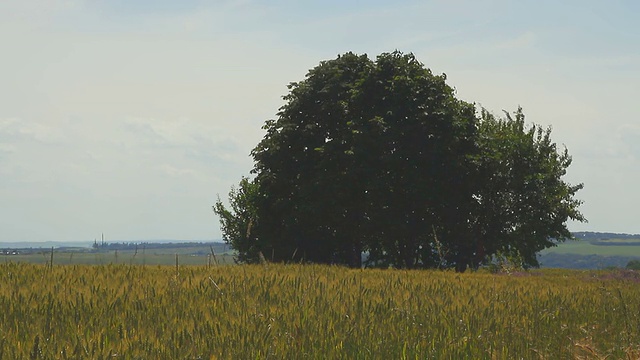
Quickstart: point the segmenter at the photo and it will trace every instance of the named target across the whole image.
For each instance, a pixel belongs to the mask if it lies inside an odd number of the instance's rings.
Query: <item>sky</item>
[[[211,208],[218,196],[223,198],[254,166],[249,153],[264,135],[261,125],[275,117],[290,82],[302,80],[309,69],[344,52],[366,53],[371,57],[394,50],[410,52],[435,73],[445,73],[458,97],[498,113],[522,106],[529,122],[552,127],[552,140],[567,147],[574,160],[565,178],[570,184],[584,183],[585,188],[577,194],[589,223],[569,223],[569,230],[640,233],[640,161],[640,1],[458,0],[402,1],[199,0],[3,0],[0,4],[0,242],[92,241],[104,234],[106,240],[144,241],[158,239],[204,240],[221,239],[218,220]]]

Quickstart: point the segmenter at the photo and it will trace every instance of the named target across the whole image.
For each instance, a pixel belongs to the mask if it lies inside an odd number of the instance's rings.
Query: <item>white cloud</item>
[[[617,132],[617,136],[619,151],[617,154],[620,158],[625,158],[632,162],[637,162],[640,158],[640,124],[636,123],[627,123],[618,127]]]
[[[47,124],[41,121],[28,120],[17,118],[8,118],[6,119],[0,120],[0,138],[5,138],[5,141],[15,142],[21,139],[31,140],[39,142],[52,144],[55,143],[59,143],[65,140],[64,132],[58,127]]]
[[[532,31],[527,31],[514,38],[497,44],[497,48],[501,49],[505,49],[514,50],[530,47],[535,44],[536,38],[536,34]]]
[[[138,142],[147,142],[154,145],[163,146],[194,146],[196,142],[195,137],[199,132],[197,124],[190,124],[189,120],[185,118],[181,118],[173,120],[161,120],[153,118],[142,118],[132,117],[125,120],[125,125],[137,138]]]
[[[47,143],[58,143],[62,141],[65,141],[65,137],[61,129],[41,123],[37,122],[31,122],[26,124],[18,129],[18,134],[25,136],[40,142]]]
[[[14,145],[10,144],[0,144],[0,153],[4,153],[7,154],[13,153],[16,151],[16,147]]]
[[[0,119],[0,132],[6,131],[15,124],[19,122],[20,120],[16,118],[4,118]]]
[[[180,168],[167,164],[162,164],[159,168],[159,170],[168,175],[171,177],[192,177],[197,175],[197,172],[195,170],[187,168]]]

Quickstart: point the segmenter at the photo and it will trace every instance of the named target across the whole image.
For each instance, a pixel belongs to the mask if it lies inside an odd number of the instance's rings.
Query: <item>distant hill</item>
[[[635,239],[640,240],[640,234],[611,233],[603,232],[575,232],[571,234],[573,234],[577,239],[582,240],[597,240],[618,239]]]
[[[573,234],[577,240],[560,243],[556,246],[542,251],[539,255],[539,260],[542,267],[549,268],[597,269],[613,267],[625,267],[630,260],[640,260],[640,234],[634,234],[599,232],[577,232]]]
[[[81,241],[77,242],[65,241],[50,241],[28,242],[0,242],[0,248],[28,248],[37,249],[41,248],[45,249],[56,248],[92,248],[95,243],[101,243],[100,239],[90,241]],[[156,240],[111,240],[104,243],[108,245],[115,244],[116,247],[125,244],[126,246],[147,244],[151,245],[156,244],[222,244],[223,240],[191,240],[169,239],[158,239]]]
[[[68,247],[91,247],[93,241],[70,242],[60,241],[39,241],[37,242],[0,242],[0,248],[48,248],[55,247],[53,248]]]

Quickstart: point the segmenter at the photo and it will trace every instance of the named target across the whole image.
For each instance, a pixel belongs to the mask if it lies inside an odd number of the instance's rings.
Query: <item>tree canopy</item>
[[[304,80],[292,83],[275,120],[268,120],[263,127],[267,134],[251,153],[255,162],[252,180],[243,178],[238,189],[229,193],[230,211],[219,198],[213,209],[220,217],[224,239],[238,251],[238,261],[256,262],[260,253],[274,261],[304,261],[362,266],[363,253],[368,266],[415,268],[452,267],[460,271],[489,262],[496,254],[521,259],[524,266],[537,266],[536,252],[572,236],[565,225],[568,219],[586,221],[578,209],[581,202],[573,197],[582,185],[571,185],[561,180],[572,160],[566,150],[560,151],[550,137],[551,130],[534,125],[527,126],[522,109],[499,118],[483,109],[477,112],[475,105],[457,99],[444,74],[436,76],[412,55],[396,52],[380,54],[375,60],[351,52],[321,63],[309,71]]]

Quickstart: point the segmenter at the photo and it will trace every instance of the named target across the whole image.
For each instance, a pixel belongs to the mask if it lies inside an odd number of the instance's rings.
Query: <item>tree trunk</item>
[[[360,241],[355,241],[355,242],[352,249],[352,255],[350,265],[351,268],[361,268],[362,266],[362,246]]]
[[[457,262],[455,267],[455,271],[459,273],[464,273],[466,270],[468,266],[467,261],[460,261],[458,262]]]

